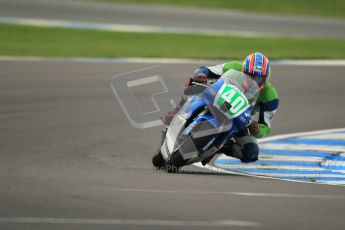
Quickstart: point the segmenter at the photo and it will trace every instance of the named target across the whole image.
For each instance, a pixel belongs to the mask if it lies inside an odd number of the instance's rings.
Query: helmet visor
[[[259,87],[265,86],[264,85],[265,83],[267,78],[262,76],[256,75],[252,75],[252,77],[257,83]]]

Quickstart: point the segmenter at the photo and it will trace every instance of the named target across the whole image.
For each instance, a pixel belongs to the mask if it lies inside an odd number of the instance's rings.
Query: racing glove
[[[257,134],[259,131],[260,126],[258,122],[252,120],[247,127],[249,131],[250,134],[253,135]]]
[[[198,83],[205,84],[206,84],[208,79],[207,78],[204,74],[198,74],[200,75],[195,75],[194,77],[194,81]]]

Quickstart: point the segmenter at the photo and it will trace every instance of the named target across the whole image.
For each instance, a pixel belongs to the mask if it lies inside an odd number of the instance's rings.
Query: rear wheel
[[[154,167],[160,170],[163,169],[165,169],[165,161],[160,151],[161,150],[157,151],[155,155],[154,155],[152,159],[152,163]]]

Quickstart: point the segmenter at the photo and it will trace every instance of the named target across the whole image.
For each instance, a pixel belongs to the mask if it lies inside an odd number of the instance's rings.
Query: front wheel
[[[180,152],[176,151],[173,155],[166,163],[166,164],[165,168],[168,173],[178,173],[179,169],[180,168],[185,165],[185,161],[180,153]]]
[[[152,161],[152,163],[154,167],[160,170],[161,169],[165,169],[165,161],[160,150],[153,156]]]

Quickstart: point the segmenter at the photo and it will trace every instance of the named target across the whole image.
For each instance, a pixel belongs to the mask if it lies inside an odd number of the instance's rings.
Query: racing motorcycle
[[[205,160],[216,153],[241,130],[248,126],[254,106],[259,93],[259,87],[256,81],[250,76],[239,71],[233,70],[229,70],[220,77],[217,81],[212,84],[203,84],[192,82],[190,87],[186,90],[187,100],[172,119],[168,127],[163,130],[160,147],[153,157],[152,162],[157,169],[165,170],[168,172],[176,173],[183,166],[188,165]]]

